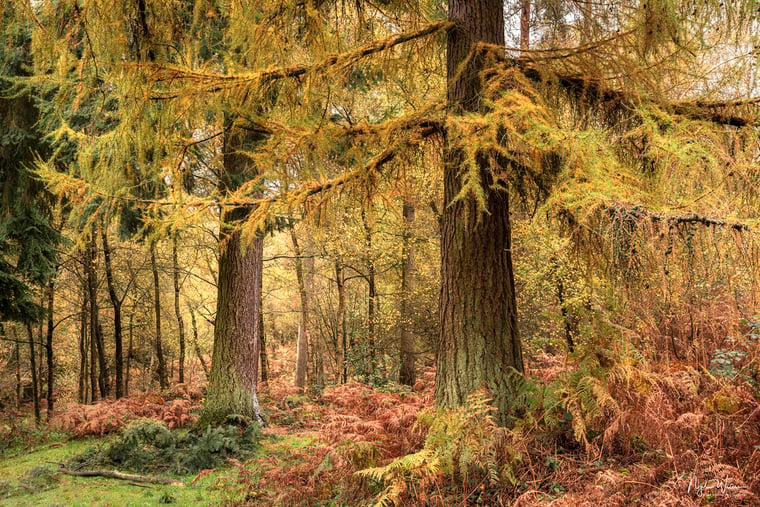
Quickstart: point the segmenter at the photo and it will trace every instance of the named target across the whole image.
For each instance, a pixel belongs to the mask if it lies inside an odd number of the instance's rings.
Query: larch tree
[[[543,14],[524,0],[521,48],[505,48],[504,3],[494,0],[449,0],[446,15],[438,2],[355,2],[351,8],[328,2],[217,2],[201,0],[191,3],[136,0],[114,6],[102,0],[84,0],[73,4],[42,1],[35,77],[58,96],[59,110],[99,98],[98,129],[63,121],[53,133],[55,139],[77,138],[79,172],[73,177],[42,171],[53,187],[85,202],[88,191],[160,208],[156,195],[136,195],[130,187],[148,179],[161,186],[181,169],[189,180],[193,175],[184,162],[192,147],[222,139],[221,148],[212,158],[216,188],[166,217],[176,228],[187,222],[184,211],[217,213],[220,223],[219,279],[213,355],[205,415],[215,421],[233,413],[257,417],[256,386],[261,304],[262,237],[276,214],[290,215],[308,200],[319,200],[317,210],[338,192],[350,193],[369,213],[373,201],[398,184],[400,168],[417,153],[443,148],[444,201],[441,216],[441,279],[435,399],[443,408],[461,405],[478,387],[490,390],[501,424],[520,412],[515,379],[523,370],[511,252],[510,197],[528,192],[547,200],[544,209],[577,224],[594,213],[604,214],[614,199],[652,198],[654,182],[637,172],[637,164],[683,170],[697,178],[706,162],[723,160],[726,131],[722,126],[756,126],[757,99],[734,100],[717,93],[713,78],[686,79],[684,69],[710,66],[709,58],[695,61],[728,40],[725,56],[749,46],[748,27],[757,27],[756,0],[723,3],[664,0],[618,5],[589,2],[556,3],[548,28],[528,33],[529,20]],[[388,99],[393,82],[411,94],[423,69],[439,70],[444,31],[446,84],[416,108],[394,103],[382,116],[357,120],[341,113],[351,101]],[[672,158],[673,146],[699,126],[703,148],[687,147]],[[376,241],[366,221],[365,245],[371,249]],[[375,291],[371,291],[367,317],[373,323]],[[339,288],[346,275],[335,265]],[[294,160],[304,169],[293,176]],[[704,123],[722,125],[712,131]]]
[[[487,387],[492,395],[501,420],[513,411],[514,388],[509,371],[523,372],[522,354],[517,324],[517,312],[511,254],[511,236],[508,192],[495,176],[499,171],[487,153],[478,154],[474,162],[477,172],[468,171],[463,149],[449,135],[444,158],[444,207],[441,225],[441,262],[440,335],[437,354],[436,400],[443,406],[457,406],[463,404],[467,396],[481,386]],[[504,13],[502,0],[482,0],[472,1],[450,0],[449,5],[449,19],[457,24],[447,34],[447,98],[450,114],[484,113],[482,74],[486,65],[486,54],[475,51],[475,45],[479,43],[504,46]],[[482,188],[482,207],[472,193],[462,198],[463,178],[473,176]]]

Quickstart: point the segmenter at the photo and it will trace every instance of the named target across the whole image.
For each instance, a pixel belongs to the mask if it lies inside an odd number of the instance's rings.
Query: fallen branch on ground
[[[186,486],[183,482],[176,480],[167,478],[143,476],[134,474],[129,474],[111,470],[93,470],[75,471],[66,469],[63,465],[59,464],[58,469],[59,472],[67,475],[87,477],[104,477],[130,481],[138,483],[150,483],[163,484],[175,486]]]

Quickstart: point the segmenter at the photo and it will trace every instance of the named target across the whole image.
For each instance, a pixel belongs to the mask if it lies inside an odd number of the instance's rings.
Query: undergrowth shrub
[[[23,418],[14,413],[0,414],[0,456],[11,453],[20,449],[26,449],[51,443],[63,441],[69,438],[71,434],[70,431],[50,425],[37,425],[31,417]]]
[[[369,468],[356,472],[360,476],[370,478],[387,486],[377,498],[376,506],[405,505],[415,500],[425,502],[432,493],[433,485],[439,485],[446,479],[464,490],[471,490],[481,484],[493,486],[515,486],[519,482],[514,471],[520,463],[525,449],[521,446],[521,432],[500,427],[496,424],[489,394],[484,391],[477,391],[469,396],[465,405],[456,409],[421,412],[417,424],[428,427],[423,449],[394,460],[385,466]]]
[[[201,408],[199,400],[200,390],[179,383],[168,393],[166,398],[154,393],[143,393],[134,397],[102,401],[92,405],[75,404],[56,414],[50,424],[51,428],[72,432],[75,436],[104,435],[118,431],[131,421],[140,418],[150,418],[164,422],[170,428],[182,428],[197,422],[197,414]],[[175,395],[176,399],[166,399]]]
[[[240,425],[226,424],[218,426],[208,426],[203,430],[187,431],[171,430],[164,422],[148,419],[139,419],[128,424],[116,439],[101,449],[92,448],[70,460],[69,466],[74,468],[93,467],[105,465],[142,472],[157,472],[173,474],[186,474],[217,467],[228,459],[251,456],[258,447],[260,435],[257,424]]]

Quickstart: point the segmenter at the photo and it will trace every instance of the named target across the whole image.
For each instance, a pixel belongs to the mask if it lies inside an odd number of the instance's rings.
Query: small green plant
[[[174,495],[168,492],[162,492],[158,499],[158,503],[161,504],[170,504],[178,502]]]
[[[721,377],[731,379],[735,379],[740,373],[742,364],[747,356],[746,352],[738,348],[737,340],[733,337],[728,337],[725,341],[727,347],[715,350],[711,359],[709,367],[709,372],[716,377]],[[754,336],[753,331],[748,336]]]
[[[58,476],[55,470],[47,466],[35,466],[27,471],[18,483],[33,491],[41,491],[52,488],[58,480]]]

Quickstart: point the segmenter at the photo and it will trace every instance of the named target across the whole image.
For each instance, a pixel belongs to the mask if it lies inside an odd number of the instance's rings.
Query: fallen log
[[[58,471],[66,475],[86,477],[103,477],[129,481],[140,483],[145,483],[162,484],[176,486],[186,486],[183,482],[174,479],[136,475],[110,470],[86,470],[78,471],[66,469],[63,465],[58,465]]]

